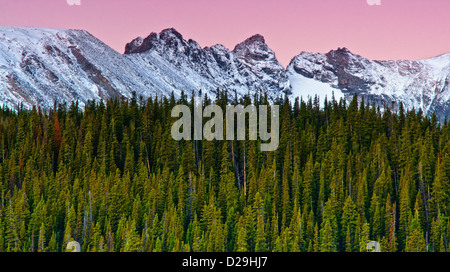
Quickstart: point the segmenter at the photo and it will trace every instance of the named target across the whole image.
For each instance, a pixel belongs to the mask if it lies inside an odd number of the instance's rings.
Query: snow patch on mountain
[[[289,77],[292,86],[293,92],[291,97],[295,98],[298,97],[306,100],[310,98],[314,99],[315,95],[318,97],[321,104],[326,100],[330,102],[333,96],[337,102],[342,98],[345,98],[344,94],[338,89],[333,88],[328,84],[318,81],[299,75],[291,74]]]

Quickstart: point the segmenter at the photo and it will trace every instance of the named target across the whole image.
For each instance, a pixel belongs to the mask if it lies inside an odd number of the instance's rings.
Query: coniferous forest
[[[39,252],[65,251],[69,240],[80,242],[83,251],[206,252],[354,252],[365,251],[368,241],[378,241],[383,252],[405,252],[448,251],[450,244],[449,196],[450,158],[450,126],[446,123],[439,124],[434,117],[426,117],[421,111],[375,107],[356,97],[349,103],[342,100],[297,99],[294,104],[282,97],[274,102],[280,106],[280,146],[275,152],[260,152],[260,141],[174,141],[171,136],[171,126],[177,119],[171,117],[171,109],[179,103],[193,108],[193,98],[183,95],[176,100],[174,96],[143,99],[116,99],[103,102],[91,102],[81,109],[75,102],[70,105],[55,105],[52,110],[0,110],[0,251]],[[223,108],[228,103],[261,105],[269,103],[265,94],[246,96],[237,100],[222,90],[212,102],[205,95],[204,104],[215,103]]]

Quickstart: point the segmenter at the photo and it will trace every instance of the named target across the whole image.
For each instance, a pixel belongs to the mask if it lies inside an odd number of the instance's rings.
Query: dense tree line
[[[395,113],[388,107],[380,109],[355,98],[348,104],[343,100],[337,101],[333,98],[320,104],[318,99],[296,99],[294,103],[282,98],[275,100],[280,107],[280,146],[275,152],[260,152],[260,141],[174,141],[171,136],[171,126],[176,119],[171,117],[171,109],[177,104],[185,104],[193,108],[193,99],[182,94],[179,100],[171,97],[90,102],[81,111],[76,103],[56,106],[47,112],[37,109],[12,111],[5,108],[0,110],[0,251],[64,251],[69,240],[79,241],[83,251],[311,251],[365,251],[367,243],[372,240],[380,241],[382,251],[449,251],[450,223],[449,219],[450,129],[447,123],[438,124],[435,117],[426,118],[421,111],[404,111],[402,104]],[[254,104],[268,104],[265,94],[237,99],[221,90],[213,102],[205,96],[204,104],[216,103],[224,108],[227,103]]]

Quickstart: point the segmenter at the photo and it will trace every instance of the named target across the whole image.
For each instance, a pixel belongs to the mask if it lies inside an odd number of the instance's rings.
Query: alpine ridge
[[[213,95],[216,89],[226,89],[239,96],[260,91],[266,92],[270,99],[282,96],[309,98],[317,95],[321,102],[326,98],[351,100],[355,94],[369,103],[398,108],[401,102],[406,109],[422,110],[429,117],[434,113],[441,122],[450,117],[450,53],[424,60],[402,60],[390,61],[370,60],[353,53],[346,47],[324,53],[302,52],[293,58],[285,69],[279,62],[273,50],[269,48],[263,36],[258,34],[250,37],[230,50],[220,44],[203,48],[193,39],[186,40],[181,33],[172,28],[149,34],[146,38],[139,37],[126,44],[124,53],[120,54],[84,30],[6,27],[0,27],[0,104],[11,108],[39,106],[43,108],[53,107],[54,103],[77,101],[82,107],[87,101],[119,97],[130,98],[135,94],[144,98],[151,96],[186,93],[197,91]]]
[[[237,45],[232,52],[222,45],[217,45],[210,47],[201,48],[199,44],[191,39],[186,41],[180,33],[172,28],[158,33],[152,33],[146,38],[138,37],[125,46],[125,56],[138,66],[150,71],[161,78],[168,77],[169,84],[179,90],[189,91],[194,90],[214,91],[218,88],[225,88],[236,92],[240,95],[264,89],[272,99],[282,93],[290,93],[290,85],[284,68],[277,60],[274,53],[267,45],[261,35],[255,35]]]
[[[352,53],[346,48],[339,48],[325,54],[304,52],[293,58],[287,68],[287,72],[295,95],[305,95],[309,90],[304,88],[309,84],[304,82],[313,82],[318,87],[315,91],[321,94],[328,94],[332,91],[337,91],[339,96],[344,96],[348,100],[355,95],[372,104],[398,109],[401,103],[407,109],[423,110],[424,114],[430,116],[435,113],[439,120],[444,121],[450,117],[450,54],[446,54],[425,60],[376,61],[367,59]]]

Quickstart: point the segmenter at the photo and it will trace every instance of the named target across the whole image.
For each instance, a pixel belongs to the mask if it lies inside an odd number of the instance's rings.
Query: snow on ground
[[[291,98],[294,102],[296,97],[302,98],[303,100],[307,100],[309,97],[314,98],[316,94],[319,98],[320,105],[323,106],[323,101],[324,103],[326,97],[330,102],[334,93],[335,100],[339,101],[341,97],[344,98],[344,94],[338,89],[332,88],[329,84],[314,80],[315,79],[308,78],[296,73],[288,73],[288,76],[291,83],[292,89],[292,93]]]
[[[450,53],[446,54],[440,55],[439,56],[432,58],[424,60],[422,60],[423,63],[430,66],[433,71],[437,77],[446,77],[448,74],[450,70]]]

